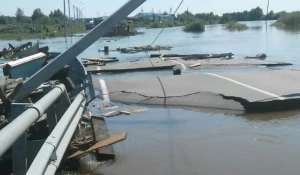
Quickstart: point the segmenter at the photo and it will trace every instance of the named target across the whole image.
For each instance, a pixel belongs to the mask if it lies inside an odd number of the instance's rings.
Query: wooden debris
[[[191,68],[202,66],[201,65],[201,63],[197,63],[195,64],[188,66]]]
[[[86,113],[87,117],[91,118],[92,116],[92,112],[90,111],[86,111]]]
[[[140,60],[138,59],[134,59],[136,60],[132,60],[131,62],[136,62]]]
[[[130,115],[136,113],[141,113],[147,111],[147,109],[139,109],[137,110],[130,110],[120,111],[121,114]]]
[[[120,114],[120,113],[116,111],[112,111],[110,112],[109,112],[105,114],[102,115],[105,117],[112,117]]]
[[[111,104],[106,104],[108,105],[103,105],[99,107],[100,110],[111,109],[119,108],[117,107],[119,106],[115,106]]]
[[[131,112],[127,111],[120,111],[121,114],[129,115],[133,114]]]
[[[92,120],[92,125],[93,135],[95,143],[105,140],[109,138],[110,138],[109,131],[106,124],[105,119],[102,117],[94,117],[93,115]],[[114,150],[112,145],[110,145],[96,150],[97,154],[97,160],[100,161],[105,161],[112,160],[116,157],[115,156]]]
[[[80,150],[76,152],[70,156],[69,155],[68,159],[79,156],[80,155],[93,151],[97,149],[111,145],[117,143],[126,139],[127,137],[127,133],[124,133],[117,135],[109,138],[105,140],[99,142],[92,146],[88,149],[84,151]]]

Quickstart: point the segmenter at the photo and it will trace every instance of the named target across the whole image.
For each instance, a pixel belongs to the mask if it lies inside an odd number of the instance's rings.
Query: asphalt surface
[[[142,60],[134,62],[128,62],[112,64],[108,64],[104,66],[90,66],[86,67],[86,71],[88,72],[95,73],[113,73],[124,72],[143,71],[147,70],[151,71],[160,70],[171,69],[177,64],[170,62],[166,62],[159,59],[151,60],[145,59],[147,60]]]
[[[133,62],[127,62],[111,64],[108,64],[104,66],[90,66],[86,67],[87,72],[94,73],[115,73],[122,72],[145,71],[149,71],[162,70],[171,69],[175,66],[180,69],[184,70],[193,69],[201,69],[220,68],[225,67],[223,68],[228,68],[233,67],[231,68],[244,67],[256,67],[263,66],[270,67],[279,66],[292,65],[289,63],[269,62],[269,61],[250,59],[241,60],[235,59],[218,59],[220,58],[215,59],[193,60],[189,60],[185,61],[180,58],[165,58],[168,60],[162,60],[162,58],[151,58],[149,59],[145,59]],[[192,66],[196,64],[199,66]]]
[[[203,107],[225,109],[244,110],[244,108],[240,101],[244,100],[251,103],[260,102],[283,101],[291,98],[296,99],[300,97],[299,91],[300,81],[300,71],[286,70],[272,70],[274,71],[254,72],[217,73],[217,74],[205,73],[194,75],[171,76],[137,79],[115,80],[107,80],[95,81],[94,84],[95,88],[103,92],[103,87],[106,87],[105,93],[106,99],[115,102],[120,102],[128,104],[160,105],[167,106]]]
[[[215,58],[209,59],[189,60],[184,60],[180,58],[169,58],[163,57],[165,58],[169,61],[181,66],[182,69],[196,69],[211,68],[226,67],[224,68],[233,67],[255,67],[264,66],[269,67],[280,66],[284,66],[293,65],[290,63],[278,62],[274,62],[262,60],[254,59],[246,59],[242,60],[236,59],[231,59]],[[189,67],[192,65],[199,64],[200,62],[201,66],[197,66],[192,68]],[[160,59],[162,58],[153,58],[154,60]]]

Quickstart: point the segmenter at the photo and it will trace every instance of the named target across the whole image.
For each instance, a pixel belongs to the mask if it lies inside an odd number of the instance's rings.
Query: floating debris
[[[252,57],[246,56],[245,59],[266,59],[267,57],[267,55],[263,53],[259,54],[258,54],[254,57]]]
[[[220,54],[197,54],[193,55],[185,56],[182,57],[183,60],[193,60],[206,59],[221,58],[226,58],[230,59],[233,58],[234,54],[230,53],[224,53]]]
[[[191,68],[202,66],[201,65],[201,63],[197,63],[195,64],[188,66]]]
[[[119,107],[112,104],[104,104],[100,106],[99,109],[101,110],[114,109]]]
[[[137,110],[130,110],[120,111],[121,114],[130,115],[136,113],[141,113],[147,111],[147,109],[139,109]]]
[[[91,62],[102,63],[103,63],[118,62],[119,60],[115,57],[112,57],[108,58],[82,58],[82,60],[86,60]]]
[[[173,48],[169,46],[162,46],[156,45],[158,46],[152,46],[148,45],[148,46],[135,47],[121,48],[116,49],[116,50],[121,52],[122,53],[135,53],[142,52],[157,51],[166,50],[170,50]]]
[[[132,62],[136,62],[140,60],[141,59],[136,59],[134,60],[130,61]]]
[[[68,159],[79,156],[80,155],[96,150],[100,148],[101,148],[112,145],[113,144],[120,142],[124,140],[126,140],[127,136],[127,133],[123,133],[118,135],[117,135],[109,138],[102,141],[100,141],[92,146],[88,149],[84,151],[80,150],[79,150],[73,154],[68,157]]]
[[[116,116],[120,114],[120,112],[116,111],[113,111],[109,112],[105,114],[101,115],[108,118],[111,117]]]

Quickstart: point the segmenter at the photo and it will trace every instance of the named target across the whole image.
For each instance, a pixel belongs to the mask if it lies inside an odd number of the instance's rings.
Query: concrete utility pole
[[[74,19],[74,21],[76,17],[75,14],[75,5],[73,5],[73,7]]]
[[[78,20],[78,7],[76,7],[77,17]]]
[[[70,18],[70,0],[68,0],[68,4],[69,12],[69,20]]]
[[[64,35],[66,38],[66,18],[65,9],[66,11],[65,6],[65,0],[63,1],[64,3]]]
[[[266,21],[268,21],[269,11],[269,0],[268,0],[267,9]]]
[[[268,30],[268,24],[269,10],[269,0],[268,0],[267,7],[266,21],[266,33]]]

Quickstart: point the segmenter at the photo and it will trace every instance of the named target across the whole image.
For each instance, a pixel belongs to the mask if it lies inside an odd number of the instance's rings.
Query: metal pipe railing
[[[57,160],[53,161],[50,162],[44,174],[47,175],[54,175],[58,168],[63,158],[65,152],[71,140],[78,125],[80,119],[82,115],[84,108],[86,104],[86,100],[84,100],[81,105],[77,113],[64,136],[56,151]]]
[[[37,102],[31,106],[28,106],[28,109],[11,122],[5,127],[1,130],[0,131],[0,144],[1,142],[0,151],[0,157],[11,147],[18,138],[24,134],[29,127],[41,117],[45,112],[63,93],[67,93],[65,86],[61,84],[55,87],[47,94]]]
[[[84,92],[81,92],[75,99],[70,106],[56,126],[43,145],[32,163],[26,174],[29,175],[39,175],[44,174],[45,171],[48,166],[50,159],[51,158],[56,160],[56,152],[54,152],[58,147],[61,141],[65,134],[78,111],[81,106],[82,102],[86,99],[85,98]]]

